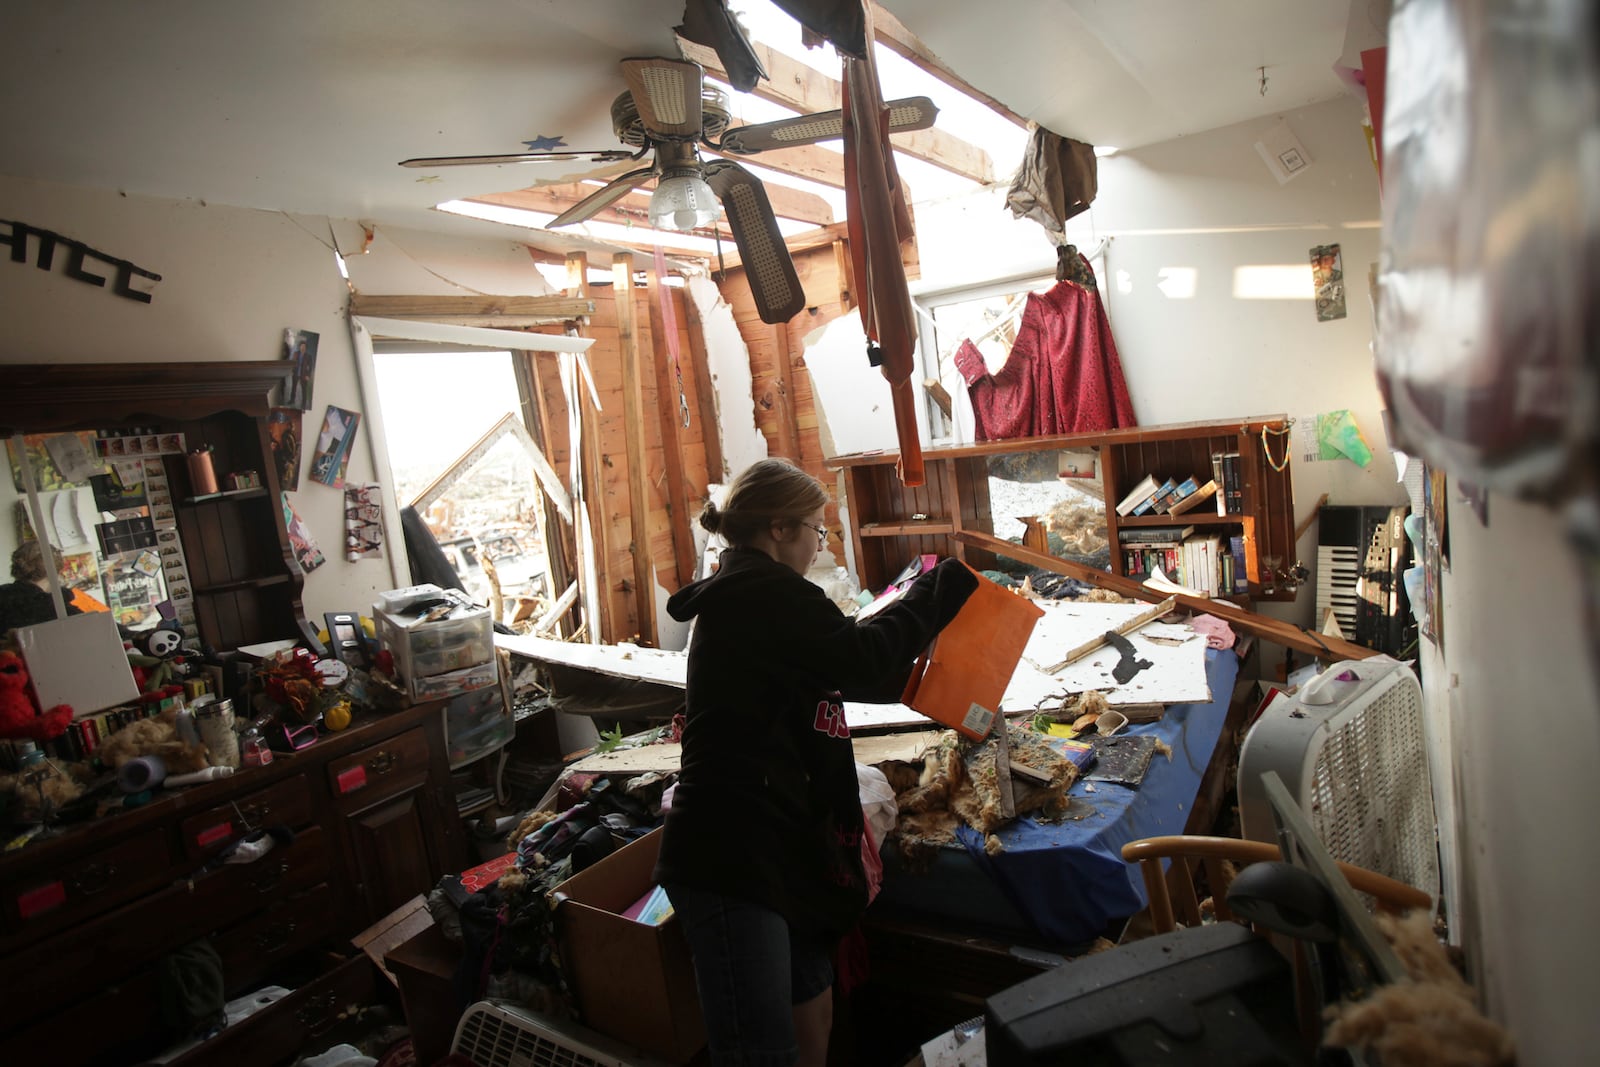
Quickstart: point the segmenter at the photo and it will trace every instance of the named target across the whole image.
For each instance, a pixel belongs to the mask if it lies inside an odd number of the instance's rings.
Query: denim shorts
[[[752,902],[681,884],[670,884],[665,887],[690,948],[713,1063],[719,1067],[791,1067],[799,1054],[791,1010],[828,990],[834,980],[828,944],[795,935],[782,915]]]

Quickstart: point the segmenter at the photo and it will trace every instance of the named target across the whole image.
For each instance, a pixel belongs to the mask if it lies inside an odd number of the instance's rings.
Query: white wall
[[[1344,459],[1293,466],[1295,497],[1302,519],[1324,491],[1338,504],[1402,503],[1382,424],[1370,348],[1373,319],[1365,275],[1378,254],[1380,213],[1376,175],[1367,153],[1359,103],[1342,98],[1285,113],[1283,117],[1314,161],[1310,169],[1281,187],[1256,152],[1254,142],[1278,120],[1271,118],[1234,125],[1099,160],[1099,193],[1090,210],[1068,221],[1067,239],[1086,252],[1110,238],[1099,280],[1137,418],[1143,425],[1281,413],[1300,418],[1345,407],[1353,412],[1377,458],[1365,471]],[[917,207],[924,292],[1054,268],[1054,251],[1039,226],[1011,219],[996,193],[980,200]],[[1312,303],[1309,248],[1340,243],[1347,285],[1347,319],[1319,324]],[[1303,273],[1304,287],[1296,299],[1243,299],[1234,294],[1238,270],[1276,265]],[[1307,589],[1293,605],[1271,606],[1271,611],[1305,625],[1312,623],[1314,592]],[[1298,547],[1308,567],[1315,562],[1315,526]],[[1192,296],[1181,286],[1192,278]]]
[[[1586,618],[1581,563],[1567,541],[1558,512],[1493,496],[1485,529],[1469,508],[1452,500],[1448,518],[1452,566],[1444,580],[1446,600],[1442,673],[1425,679],[1429,716],[1446,716],[1454,742],[1455,810],[1440,817],[1454,817],[1461,843],[1462,887],[1453,918],[1491,1012],[1512,1027],[1521,1064],[1582,1063],[1600,1043],[1600,1019],[1589,1001],[1596,946],[1600,946],[1600,917],[1587,894],[1600,880],[1600,841],[1592,822],[1600,806],[1600,707],[1595,620]]]
[[[0,363],[257,360],[281,358],[283,329],[293,327],[320,333],[313,411],[306,412],[304,434],[310,449],[327,404],[367,413],[345,316],[349,289],[337,270],[329,234],[330,224],[347,253],[362,248],[362,231],[358,223],[39,184],[0,176],[0,216],[63,234],[164,277],[147,305],[64,276],[61,255],[49,272],[0,257],[0,323]],[[368,254],[350,259],[351,278],[367,292],[539,294],[549,290],[524,247],[512,240],[459,238],[424,232],[379,230]],[[335,609],[369,611],[376,591],[394,587],[389,560],[343,561],[342,492],[309,481],[302,470],[301,489],[290,496],[329,560],[305,579],[304,604],[310,618]],[[374,480],[374,436],[365,417],[347,477],[354,481]],[[385,506],[393,508],[392,487],[386,486]]]

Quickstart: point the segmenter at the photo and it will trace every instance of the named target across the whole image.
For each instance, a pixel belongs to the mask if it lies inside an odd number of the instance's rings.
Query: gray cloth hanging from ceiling
[[[1092,145],[1061,136],[1037,125],[1033,130],[1025,155],[1006,197],[1006,204],[1014,216],[1033,220],[1053,234],[1063,234],[1065,221],[1087,209],[1097,193],[1097,162]]]

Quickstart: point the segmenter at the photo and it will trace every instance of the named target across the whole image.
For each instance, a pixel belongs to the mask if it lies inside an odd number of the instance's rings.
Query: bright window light
[[[1164,267],[1159,270],[1156,286],[1168,299],[1192,299],[1196,293],[1197,269],[1186,267]]]
[[[1236,268],[1234,274],[1233,297],[1243,300],[1311,300],[1314,289],[1310,263],[1287,265],[1249,265]]]

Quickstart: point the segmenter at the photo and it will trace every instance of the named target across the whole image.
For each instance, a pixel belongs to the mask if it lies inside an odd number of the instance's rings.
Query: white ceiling
[[[6,114],[0,133],[0,173],[48,182],[437,229],[469,224],[430,210],[437,202],[572,178],[590,167],[580,163],[442,169],[431,175],[396,166],[404,157],[521,151],[524,139],[561,135],[571,147],[615,147],[608,106],[623,87],[615,63],[629,55],[676,55],[672,26],[682,18],[682,0],[280,0],[271,4],[184,0],[140,4],[121,0],[0,3],[0,94]],[[1342,90],[1331,68],[1345,46],[1345,5],[1301,0],[1000,0],[886,0],[886,6],[940,58],[979,89],[1057,132],[1099,144],[1130,148],[1327,99]],[[1266,66],[1267,94],[1258,91],[1261,67]]]

